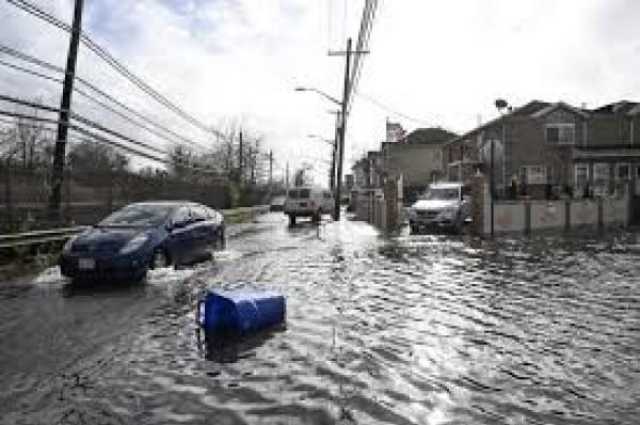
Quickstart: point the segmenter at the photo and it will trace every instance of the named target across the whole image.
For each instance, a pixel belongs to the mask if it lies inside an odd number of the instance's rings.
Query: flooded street
[[[386,240],[364,222],[325,222],[318,228],[306,222],[290,229],[283,214],[267,214],[254,223],[234,228],[226,251],[216,253],[216,259],[185,270],[154,270],[144,284],[74,287],[62,280],[56,269],[0,285],[0,424],[383,424],[636,424],[640,415],[640,243],[634,231],[605,234],[499,239],[496,243],[451,236],[400,236]],[[194,322],[194,305],[203,288],[253,286],[282,292],[287,298],[287,326],[234,343],[210,341],[199,333]]]

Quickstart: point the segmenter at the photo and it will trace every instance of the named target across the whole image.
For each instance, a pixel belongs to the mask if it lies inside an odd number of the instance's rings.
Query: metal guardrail
[[[76,227],[53,229],[12,234],[0,235],[0,249],[5,249],[59,241],[67,239],[77,234],[86,229],[86,226],[76,226]]]
[[[0,250],[46,243],[65,240],[85,230],[88,226],[75,226],[77,227],[62,228],[11,234],[0,235]],[[261,206],[236,208],[237,209],[222,210],[223,216],[229,217],[246,214],[261,214],[269,211],[269,205],[259,205]]]

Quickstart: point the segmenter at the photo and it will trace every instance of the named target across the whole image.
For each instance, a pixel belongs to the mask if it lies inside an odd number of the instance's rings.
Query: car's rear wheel
[[[151,266],[152,269],[158,269],[167,267],[171,264],[170,259],[164,250],[159,249],[154,252],[152,257]]]
[[[224,230],[220,230],[218,233],[218,235],[217,248],[221,249],[225,249],[226,247],[226,239]]]

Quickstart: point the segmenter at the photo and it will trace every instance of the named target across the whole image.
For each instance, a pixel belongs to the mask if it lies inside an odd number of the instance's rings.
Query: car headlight
[[[63,247],[63,253],[67,253],[71,251],[74,242],[77,238],[77,236],[74,236],[69,239],[66,242]]]
[[[441,217],[445,218],[446,219],[453,219],[455,216],[457,212],[457,210],[455,209],[447,209],[441,212]]]
[[[120,249],[119,254],[128,254],[137,250],[140,248],[149,240],[149,236],[146,234],[141,234],[134,237],[126,244]]]

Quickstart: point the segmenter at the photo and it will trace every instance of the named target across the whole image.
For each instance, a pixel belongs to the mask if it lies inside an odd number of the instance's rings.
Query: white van
[[[330,214],[333,210],[335,205],[333,194],[328,190],[312,187],[297,187],[288,190],[286,200],[284,206],[284,213],[289,216],[289,221],[291,225],[295,225],[297,217],[311,217],[314,222],[319,222],[322,214]]]

